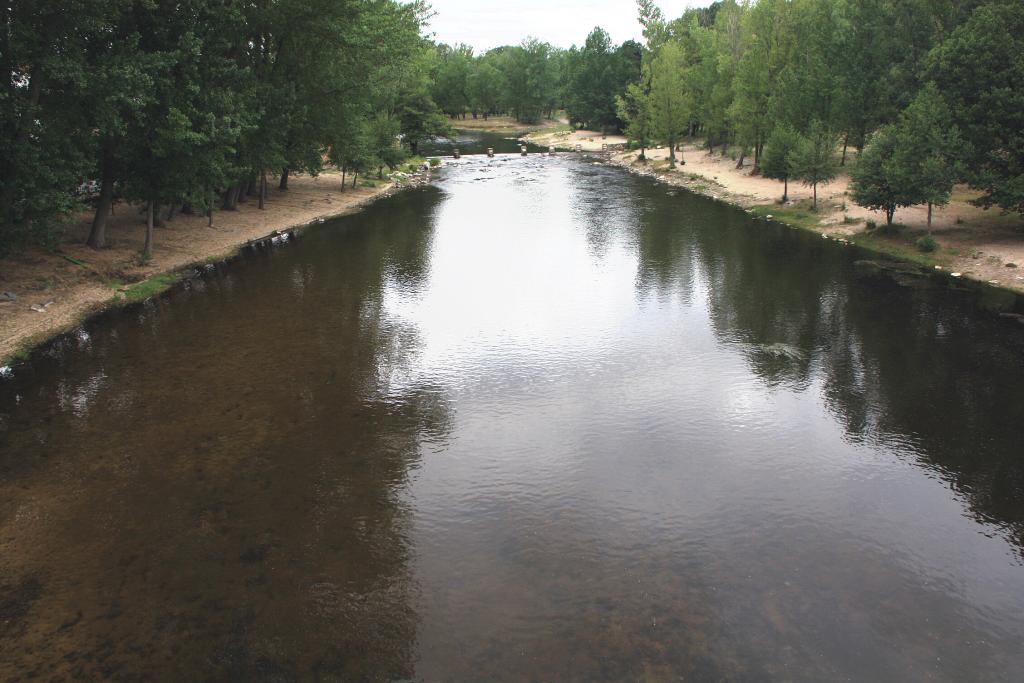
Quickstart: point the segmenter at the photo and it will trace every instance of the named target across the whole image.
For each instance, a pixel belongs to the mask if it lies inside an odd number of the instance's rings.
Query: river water
[[[1024,345],[1020,328],[978,309],[973,295],[859,278],[854,249],[750,218],[743,212],[569,155],[468,157],[444,166],[435,185],[401,193],[357,214],[314,227],[283,248],[256,250],[163,298],[93,322],[0,380],[0,678],[323,681],[1019,680],[1024,664]]]

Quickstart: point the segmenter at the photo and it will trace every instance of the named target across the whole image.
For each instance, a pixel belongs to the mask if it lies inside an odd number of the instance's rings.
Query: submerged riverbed
[[[1015,680],[1024,666],[1024,342],[1019,327],[979,311],[971,294],[910,287],[859,277],[854,250],[750,217],[737,210],[572,156],[471,156],[445,166],[435,186],[411,190],[314,229],[283,249],[255,251],[163,299],[96,321],[0,383],[0,678],[71,676],[114,679],[367,680]]]

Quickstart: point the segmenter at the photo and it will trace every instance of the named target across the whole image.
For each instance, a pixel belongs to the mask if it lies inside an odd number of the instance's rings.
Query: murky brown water
[[[975,309],[973,296],[857,279],[851,249],[751,220],[741,212],[572,158],[468,158],[444,171],[437,187],[412,191],[307,233],[296,244],[251,254],[165,299],[101,320],[0,382],[0,679],[212,680],[643,681],[694,680],[1019,680],[1024,666],[1024,345],[1020,329]]]

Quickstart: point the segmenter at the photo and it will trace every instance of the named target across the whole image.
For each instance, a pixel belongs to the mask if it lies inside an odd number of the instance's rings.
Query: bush
[[[865,226],[867,231],[874,231],[877,227],[877,223],[873,220],[867,220]]]
[[[924,253],[934,252],[938,246],[932,235],[924,235],[916,240],[915,244],[918,250]]]

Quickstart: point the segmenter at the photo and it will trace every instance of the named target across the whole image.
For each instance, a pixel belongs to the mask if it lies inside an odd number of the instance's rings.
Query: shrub
[[[873,231],[877,228],[877,224],[876,221],[872,220],[867,220],[865,225],[868,232]]]
[[[924,253],[934,252],[938,246],[932,235],[924,235],[916,240],[915,244],[918,250]]]

